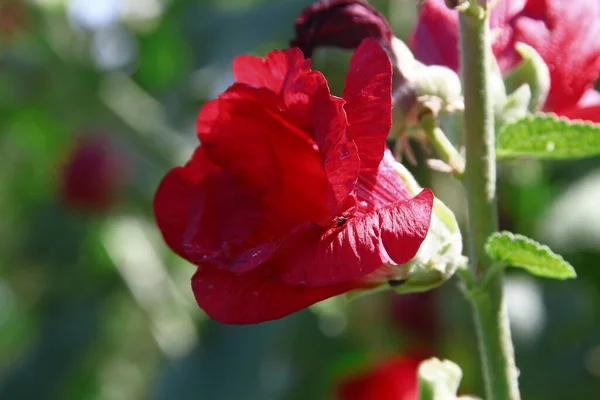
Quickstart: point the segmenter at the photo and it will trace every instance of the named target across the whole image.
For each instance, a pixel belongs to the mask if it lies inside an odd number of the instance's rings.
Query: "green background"
[[[225,89],[232,81],[230,67],[233,57],[244,52],[262,55],[271,48],[285,48],[293,33],[293,23],[307,0],[223,0],[2,1],[0,11],[15,3],[21,12],[0,22],[0,399],[134,400],[139,399],[287,399],[330,399],[338,380],[389,355],[426,351],[461,364],[465,374],[461,392],[482,394],[480,371],[469,309],[453,280],[428,295],[401,300],[389,293],[359,299],[347,304],[334,300],[275,322],[246,327],[226,326],[209,321],[194,302],[189,282],[195,268],[173,255],[164,244],[152,218],[152,195],[167,170],[184,162],[196,145],[194,120],[203,103]],[[577,281],[557,282],[536,279],[517,273],[509,274],[507,287],[523,399],[588,399],[600,397],[600,159],[573,162],[514,161],[500,166],[499,191],[502,228],[534,237],[562,254],[579,272]],[[127,183],[113,208],[107,213],[87,213],[66,207],[57,194],[61,171],[78,137],[99,132],[109,138],[128,161]],[[458,219],[464,223],[462,187],[444,175],[417,170],[416,174],[456,211]],[[414,1],[372,1],[389,19],[397,36],[405,38],[416,22]],[[334,92],[341,93],[349,52],[319,49],[313,64],[327,75]],[[437,330],[427,336],[392,312],[393,303],[415,315],[435,320]]]

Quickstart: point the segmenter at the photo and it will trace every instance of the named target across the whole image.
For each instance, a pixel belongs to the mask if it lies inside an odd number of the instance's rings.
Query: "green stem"
[[[484,246],[487,239],[497,228],[495,144],[493,104],[490,93],[491,57],[489,38],[488,16],[481,8],[471,3],[472,7],[460,16],[461,61],[465,100],[465,113],[464,124],[466,148],[466,161],[465,182],[467,195],[469,218],[469,255],[472,269],[476,277],[480,278],[492,268],[492,262],[485,253]],[[486,400],[520,400],[517,379],[517,371],[514,360],[514,353],[503,294],[503,273],[496,273],[487,283],[486,289],[471,297],[482,362],[486,391]]]
[[[443,161],[447,163],[451,168],[454,175],[460,177],[464,172],[464,162],[461,155],[447,137],[443,131],[438,125],[436,118],[430,112],[421,116],[421,125],[429,141]]]

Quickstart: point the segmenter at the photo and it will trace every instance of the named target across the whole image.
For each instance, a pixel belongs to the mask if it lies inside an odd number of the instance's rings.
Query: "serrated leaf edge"
[[[573,274],[572,279],[577,276],[575,268],[559,254],[558,254],[551,250],[549,246],[540,243],[526,236],[506,231],[499,231],[501,232],[496,232],[489,236],[485,244],[484,248],[487,254],[495,260],[495,261],[510,264],[506,261],[510,256],[516,253],[521,253],[519,252],[513,252],[503,258],[493,257],[492,253],[498,254],[496,252],[492,252],[490,248],[492,244],[492,242],[495,238],[506,237],[513,241],[521,240],[527,244],[546,252],[551,256],[564,263],[572,270]]]

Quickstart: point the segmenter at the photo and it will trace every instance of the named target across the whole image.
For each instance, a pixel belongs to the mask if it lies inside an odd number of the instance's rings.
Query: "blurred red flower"
[[[129,172],[124,157],[113,145],[108,138],[98,135],[89,135],[80,139],[72,151],[62,172],[61,180],[60,193],[63,200],[70,208],[94,212],[104,212],[114,203],[118,191],[124,186]]]
[[[413,199],[392,167],[393,158],[384,145],[391,123],[391,66],[385,52],[374,39],[366,39],[353,55],[342,99],[331,95],[324,76],[311,68],[298,48],[268,53],[265,59],[253,56],[239,56],[233,63],[235,83],[217,99],[206,103],[197,120],[197,131],[201,143],[188,163],[169,172],[158,188],[154,202],[156,220],[166,242],[176,253],[199,266],[191,284],[198,304],[211,318],[224,323],[249,324],[280,318],[322,300],[356,288],[370,287],[394,275],[394,270],[385,264],[402,264],[413,258],[428,232],[434,195],[426,189]]]
[[[549,67],[551,79],[551,88],[543,110],[575,119],[585,119],[600,122],[600,94],[592,88],[600,73],[600,2],[583,0],[499,0],[492,8],[490,23],[492,29],[499,28],[499,34],[493,42],[493,51],[503,72],[509,70],[517,65],[520,59],[514,48],[516,42],[521,42],[534,47]],[[416,57],[427,64],[445,65],[455,70],[459,69],[458,36],[458,12],[448,9],[442,0],[427,0],[420,11],[418,23],[412,39],[412,45]]]
[[[438,313],[437,300],[437,291],[430,290],[425,292],[394,295],[391,299],[391,314],[392,320],[398,328],[410,333],[416,341],[421,342],[430,347],[435,346],[440,332],[440,321]]]
[[[380,365],[368,372],[349,377],[338,386],[336,400],[418,400],[418,383],[417,372],[419,364],[423,359],[419,357],[409,356],[407,357],[395,357],[387,359]]]

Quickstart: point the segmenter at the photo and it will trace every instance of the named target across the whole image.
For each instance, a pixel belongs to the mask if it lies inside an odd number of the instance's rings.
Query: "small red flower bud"
[[[71,208],[97,212],[106,210],[114,203],[117,192],[126,184],[127,170],[125,160],[106,137],[93,135],[82,138],[75,146],[62,172],[60,192],[63,201]]]
[[[371,37],[376,38],[386,50],[390,50],[393,34],[385,17],[366,1],[360,0],[321,0],[305,8],[295,23],[296,37],[289,43],[293,47],[299,47],[306,57],[310,57],[315,49],[322,46],[333,46],[348,49],[355,49],[364,38]]]

